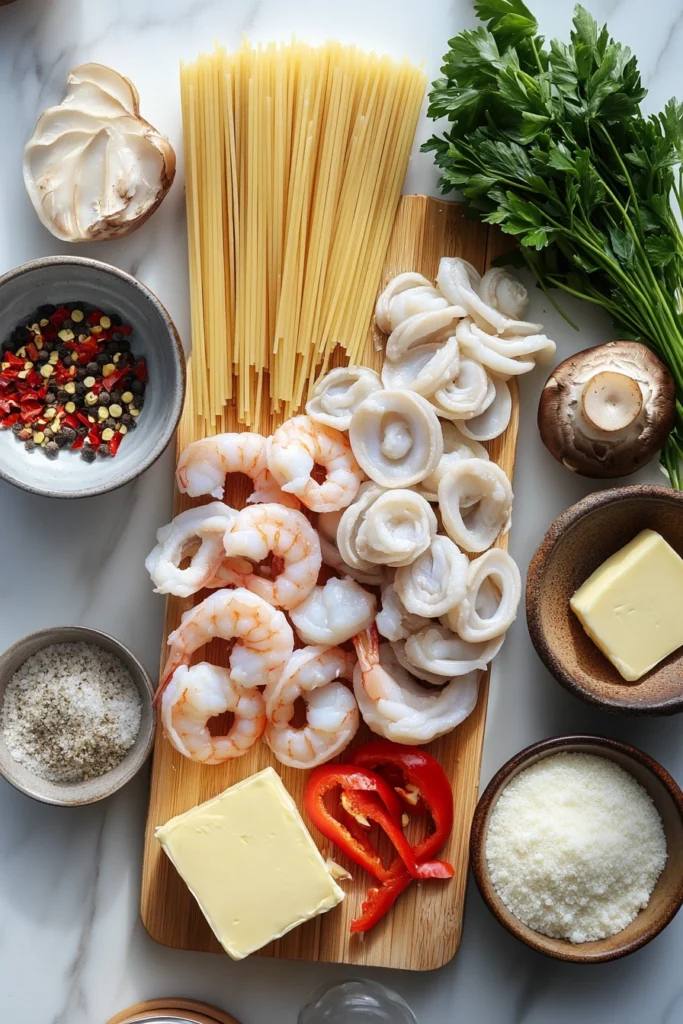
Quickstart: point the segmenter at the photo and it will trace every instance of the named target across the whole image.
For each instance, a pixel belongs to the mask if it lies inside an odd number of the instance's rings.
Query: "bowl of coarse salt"
[[[488,907],[509,932],[534,949],[557,959],[580,963],[596,963],[620,958],[642,947],[667,926],[683,904],[683,793],[662,766],[638,749],[612,739],[586,735],[556,737],[529,746],[506,763],[493,778],[480,798],[473,820],[470,853],[475,881]]]
[[[55,805],[76,806],[93,803],[115,793],[141,769],[153,746],[156,716],[151,704],[154,691],[150,676],[128,648],[106,633],[83,626],[55,626],[25,636],[0,655],[0,774],[17,789],[36,800]]]

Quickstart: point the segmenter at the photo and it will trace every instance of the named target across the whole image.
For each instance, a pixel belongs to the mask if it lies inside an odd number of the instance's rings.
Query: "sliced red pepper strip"
[[[400,802],[386,782],[373,772],[342,764],[332,764],[318,767],[311,773],[304,794],[304,805],[306,812],[319,831],[358,864],[379,880],[390,877],[390,869],[385,867],[379,854],[360,828],[350,827],[336,816],[327,806],[324,800],[340,788],[345,796],[357,791],[375,793],[387,811],[387,818],[398,826],[401,815]]]
[[[38,357],[38,350],[33,342],[29,342],[25,346],[28,358],[33,362],[37,361]]]
[[[141,359],[136,365],[134,371],[135,377],[142,382],[146,382],[148,380],[148,376],[145,359]]]
[[[378,886],[371,886],[368,892],[367,898],[362,904],[360,917],[351,922],[350,929],[352,934],[366,932],[373,928],[389,911],[403,891],[408,887],[413,880],[409,872],[405,871],[388,879]]]
[[[104,387],[108,392],[112,391],[115,387],[130,371],[129,366],[124,368],[115,370],[104,379]]]
[[[401,860],[412,877],[417,878],[447,878],[453,876],[453,869],[442,862],[432,861],[418,865],[413,849],[402,831],[401,824],[390,815],[376,794],[355,790],[348,790],[342,794],[342,806],[362,825],[366,819],[369,823],[374,821],[385,833],[394,846]]]
[[[400,771],[406,783],[417,788],[431,816],[433,823],[433,831],[414,847],[415,858],[419,861],[434,857],[444,846],[452,830],[453,824],[453,796],[450,783],[441,765],[429,754],[417,748],[392,743],[381,738],[359,747],[351,756],[352,763],[372,770],[389,770],[393,774]],[[406,808],[410,813],[413,809],[407,801]]]
[[[77,450],[83,447],[85,441],[84,437],[78,435],[74,441],[71,446],[71,450]]]
[[[2,421],[2,425],[7,428],[10,427],[20,420],[20,413],[16,412],[5,417]]]

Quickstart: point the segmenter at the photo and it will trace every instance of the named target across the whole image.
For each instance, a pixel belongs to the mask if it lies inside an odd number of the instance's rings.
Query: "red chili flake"
[[[44,384],[44,379],[39,373],[32,369],[29,372],[25,379],[27,384],[32,387],[40,387]]]
[[[58,363],[55,368],[56,371],[54,375],[54,379],[57,384],[62,384],[68,382],[71,378],[71,373],[69,372],[69,368],[65,368]]]
[[[42,403],[35,403],[31,402],[27,403],[22,402],[21,409],[21,419],[25,424],[32,423],[42,415],[43,409]]]
[[[146,363],[144,359],[142,359],[136,364],[134,372],[137,379],[143,382],[147,382],[148,378]]]
[[[119,431],[116,431],[113,436],[108,443],[110,454],[113,457],[116,453],[121,443],[123,436]]]
[[[110,393],[122,379],[127,376],[129,369],[128,367],[115,370],[104,379],[103,387]]]
[[[76,415],[80,423],[85,426],[89,429],[92,426],[89,420],[87,415],[81,411],[77,411]]]
[[[70,317],[70,311],[64,306],[59,306],[49,318],[52,323],[57,327],[61,325],[64,321]]]
[[[33,361],[37,361],[38,357],[38,350],[33,342],[29,342],[25,346],[28,358]]]
[[[116,327],[116,332],[126,335],[130,335],[132,332],[132,327],[125,325],[121,324]]]
[[[99,425],[93,425],[89,431],[88,435],[88,439],[91,445],[95,448],[99,446],[101,439],[101,433]]]
[[[96,310],[86,318],[86,322],[91,325],[97,325],[103,315],[101,311]]]
[[[12,366],[23,369],[25,362],[25,360],[17,356],[9,351],[3,352],[3,361],[8,362]]]
[[[63,423],[75,430],[79,425],[79,420],[76,415],[72,414],[67,414],[64,416]]]
[[[2,420],[3,427],[8,428],[10,427],[20,420],[20,413],[16,412],[11,414]]]
[[[78,435],[72,444],[71,447],[72,450],[78,450],[83,447],[85,441],[85,437]]]

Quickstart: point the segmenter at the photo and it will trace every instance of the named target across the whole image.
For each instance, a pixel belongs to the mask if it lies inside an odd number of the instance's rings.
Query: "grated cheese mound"
[[[489,872],[497,893],[511,912],[528,927],[548,936],[578,943],[606,938],[624,929],[647,904],[667,859],[666,842],[661,818],[647,792],[629,773],[605,757],[579,753],[557,753],[525,769],[505,787],[490,817],[486,849]]]

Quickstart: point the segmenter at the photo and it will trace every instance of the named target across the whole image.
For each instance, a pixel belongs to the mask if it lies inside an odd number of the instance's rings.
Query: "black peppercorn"
[[[49,304],[45,304],[38,307],[38,313],[40,313],[42,318],[48,318],[55,313],[56,309],[54,305]]]
[[[11,429],[13,434],[17,435],[21,433],[24,428],[24,426],[21,422],[17,422],[13,424]]]
[[[77,435],[77,430],[73,428],[68,426],[64,426],[57,437],[63,437],[66,442],[72,442],[76,439]]]
[[[70,394],[61,388],[57,393],[57,399],[60,404],[66,404],[70,399]]]
[[[43,348],[38,354],[38,362],[43,363],[47,362],[49,358],[49,353]]]
[[[47,456],[51,458],[56,458],[59,453],[59,447],[55,440],[52,440],[47,443],[45,447],[45,451]]]
[[[121,391],[117,390],[112,390],[109,394],[111,404],[119,404],[121,401]]]
[[[73,363],[73,359],[71,355],[66,355],[68,356],[64,357],[63,362],[64,367],[70,367]]]
[[[55,405],[57,401],[57,397],[54,392],[48,391],[45,397],[45,401],[46,405]]]
[[[54,436],[54,442],[60,449],[64,447],[68,444],[68,438],[62,430]]]
[[[94,361],[88,363],[86,367],[87,372],[84,376],[97,374],[99,371],[99,363]]]
[[[99,403],[103,406],[107,406],[111,403],[112,399],[110,395],[107,391],[103,389],[100,393],[98,397]]]
[[[108,418],[104,420],[103,425],[104,429],[111,429],[116,430],[117,426],[117,421],[109,416]]]
[[[96,452],[94,448],[90,446],[86,446],[81,449],[81,456],[83,460],[89,463],[93,462],[96,457]]]
[[[75,394],[78,396],[83,396],[87,390],[85,386],[82,381],[78,381],[75,385]]]
[[[98,447],[98,453],[100,456],[109,457],[111,454],[108,444],[104,443]]]
[[[128,412],[124,412],[121,417],[121,423],[127,426],[131,426],[133,422],[134,418]]]
[[[122,322],[120,315],[115,313],[111,313],[109,317],[112,325],[115,326],[120,326]]]
[[[100,368],[105,365],[110,361],[108,356],[104,351],[97,356],[97,362]]]
[[[136,378],[131,384],[130,389],[135,395],[140,395],[144,394],[145,388],[145,382],[141,381]]]
[[[24,446],[26,451],[32,451],[35,449],[36,445],[32,438],[30,438],[25,441]]]
[[[70,354],[70,350],[63,345],[58,346],[58,352],[60,359],[64,359]]]
[[[83,437],[85,437],[88,433],[88,428],[84,425],[82,425],[77,428],[76,428],[78,436]]]

